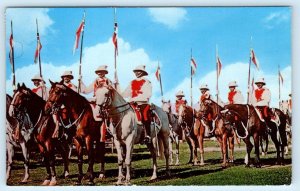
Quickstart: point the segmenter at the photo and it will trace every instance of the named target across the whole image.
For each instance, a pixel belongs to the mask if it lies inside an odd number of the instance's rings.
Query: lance
[[[14,46],[13,42],[14,44],[13,39],[13,24],[11,20],[11,36],[9,41],[11,50],[10,49],[10,54],[9,54],[12,71],[13,77],[12,86],[13,84],[13,90],[17,89],[16,88],[16,82],[15,73],[14,58]]]
[[[219,104],[219,92],[218,85],[219,71],[218,55],[218,47],[216,44],[216,72],[217,78],[216,85],[216,89],[217,95],[216,93],[217,97],[217,104]]]
[[[191,101],[190,99],[191,106],[192,108],[193,104],[193,96],[192,92],[193,84],[193,71],[191,63],[190,65],[191,69],[190,70],[191,81],[190,86],[190,97]],[[191,54],[190,63],[192,59],[192,47],[191,49]]]
[[[45,92],[44,88],[44,84],[42,72],[41,60],[40,51],[41,48],[39,47],[41,46],[39,33],[38,26],[38,20],[36,19],[37,35],[37,48],[38,56],[39,68],[39,72],[41,79],[42,77],[42,83],[41,81],[42,85],[42,89],[41,87],[42,91],[42,97],[44,100],[44,90]]]
[[[159,77],[160,87],[161,95],[163,101],[163,93],[162,82],[160,69],[159,62],[158,60],[158,66],[159,74],[158,78]]]
[[[117,60],[118,50],[117,43],[116,45],[114,41],[115,50],[114,51],[114,75],[115,85],[115,89],[117,89],[118,85],[117,67]],[[117,31],[118,33],[117,29],[118,30],[116,14],[116,8],[114,8],[114,34],[117,42]]]
[[[81,79],[82,69],[81,71],[82,65],[82,57],[83,41],[84,34],[85,22],[85,12],[84,10],[83,17],[83,24],[81,36],[81,41],[80,52],[80,56],[79,71],[78,86],[78,93],[82,92],[81,91]]]
[[[249,104],[250,92],[250,82],[251,68],[251,56],[252,42],[252,37],[251,35],[250,48],[250,55],[249,60],[248,75],[248,84],[247,99],[247,104]]]
[[[279,91],[279,108],[280,110],[281,100],[281,86],[280,88],[281,84],[280,82],[281,78],[280,80],[281,76],[280,71],[280,67],[278,64],[278,77]]]

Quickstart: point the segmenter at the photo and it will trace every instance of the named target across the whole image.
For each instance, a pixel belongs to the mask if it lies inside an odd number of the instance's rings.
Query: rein
[[[247,137],[249,133],[248,134],[249,120],[252,115],[250,112],[249,105],[245,105],[247,106],[247,120],[246,124],[247,122],[246,127],[242,120],[240,122],[242,125],[246,133],[245,132],[245,136],[240,136],[237,131],[237,129],[235,129],[236,133],[239,138],[243,139]],[[238,116],[238,117],[242,119],[242,118],[236,111],[232,110],[229,110],[232,112]]]
[[[67,125],[67,126],[64,124],[62,119],[60,115],[60,121],[64,128],[68,129],[69,128],[77,123],[82,117],[85,111],[85,107],[79,116],[74,122]]]

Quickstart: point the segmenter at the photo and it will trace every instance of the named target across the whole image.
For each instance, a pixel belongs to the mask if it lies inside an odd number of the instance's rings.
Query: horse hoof
[[[87,184],[88,186],[92,186],[96,184],[92,181],[88,181]]]
[[[203,162],[202,162],[198,165],[203,166],[206,164]]]
[[[250,168],[250,166],[251,165],[247,164],[246,163],[245,168]]]
[[[98,178],[101,180],[105,179],[105,175],[101,173],[101,175],[100,173]]]
[[[130,181],[126,181],[124,185],[127,186],[131,186],[131,182]]]
[[[150,181],[156,180],[157,178],[157,176],[152,176],[150,179]]]
[[[174,166],[179,166],[181,164],[178,162],[174,164],[176,165]]]
[[[44,180],[44,183],[43,181],[42,186],[48,186],[50,184],[50,180]]]
[[[123,185],[123,182],[120,180],[118,180],[115,184],[116,186]]]
[[[57,181],[56,180],[50,181],[49,187],[50,186],[55,186],[57,183]]]
[[[262,152],[262,156],[266,156],[266,153],[264,152]]]
[[[78,181],[76,182],[75,183],[76,186],[82,185],[82,183]]]

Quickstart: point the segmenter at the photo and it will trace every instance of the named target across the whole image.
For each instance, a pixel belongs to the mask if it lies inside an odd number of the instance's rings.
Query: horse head
[[[197,115],[207,118],[208,116],[208,115],[213,113],[213,101],[210,99],[205,99],[201,101],[200,105],[200,109],[198,113],[200,113]]]
[[[181,125],[184,121],[186,117],[187,113],[186,111],[187,109],[186,105],[182,104],[181,104],[178,109],[178,124]]]
[[[169,99],[168,101],[162,100],[162,107],[163,111],[165,111],[167,113],[171,113],[171,103]]]
[[[113,89],[114,90],[112,86],[105,86],[107,85],[103,86],[97,89],[97,92],[96,90],[95,94],[97,98],[96,104],[100,106],[100,108],[105,109],[106,109],[111,106],[112,103],[114,98],[113,97],[114,93]]]
[[[31,98],[33,92],[32,92],[26,87],[24,83],[22,83],[21,87],[20,85],[18,82],[17,88],[14,92],[14,94],[11,102],[9,108],[9,116],[16,118],[19,118],[25,111],[26,113],[26,108],[28,108],[28,101],[30,100],[30,96]]]
[[[50,79],[51,88],[49,92],[49,96],[47,102],[46,102],[44,110],[46,114],[53,113],[57,112],[61,106],[64,101],[67,94],[66,90],[67,90],[66,86],[62,83],[52,82]]]

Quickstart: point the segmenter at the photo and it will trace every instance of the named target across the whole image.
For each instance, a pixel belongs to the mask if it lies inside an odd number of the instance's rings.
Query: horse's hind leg
[[[152,166],[153,168],[153,173],[151,178],[150,179],[150,180],[154,180],[157,179],[157,166],[156,147],[153,145],[156,144],[156,139],[154,139],[151,141],[153,142],[147,145],[149,150],[150,150],[153,162]]]
[[[261,168],[259,153],[259,141],[260,143],[259,135],[260,134],[256,133],[253,135],[255,150],[255,165],[257,168]]]
[[[69,158],[70,148],[66,141],[62,141],[64,142],[58,142],[55,147],[59,149],[64,162],[64,171],[61,177],[66,178],[70,177],[69,176]]]
[[[115,137],[114,142],[116,148],[118,159],[118,179],[116,183],[116,185],[121,185],[124,178],[123,171],[122,172],[123,163],[122,150],[120,142],[119,142]]]
[[[234,136],[230,136],[228,139],[230,152],[230,158],[229,162],[233,163],[234,161]]]
[[[7,141],[6,147],[7,145],[7,168],[6,175],[6,179],[7,181],[10,177],[12,164],[13,164],[13,160],[14,150],[13,145],[8,142]]]
[[[193,148],[191,142],[191,141],[187,136],[186,140],[189,147],[190,152],[190,156],[189,160],[187,164],[192,164],[193,160]]]
[[[276,127],[273,127],[271,133],[271,138],[275,146],[277,155],[277,159],[276,164],[280,164],[281,160],[280,162],[280,152],[279,143],[277,138],[277,134]]]
[[[129,137],[127,137],[126,142],[126,154],[125,158],[126,174],[125,185],[131,185],[130,180],[131,182],[131,163],[132,159],[133,147],[134,141],[132,137],[134,136],[132,135]]]
[[[24,159],[24,164],[25,172],[24,177],[21,182],[22,183],[27,183],[29,176],[29,154],[26,143],[25,142],[21,142],[23,143],[20,143],[20,147],[21,146]]]

